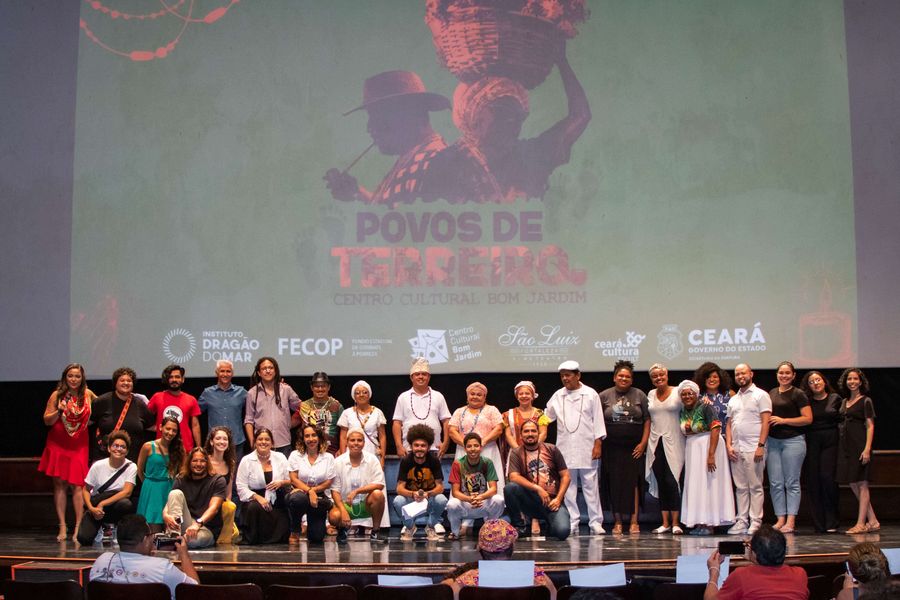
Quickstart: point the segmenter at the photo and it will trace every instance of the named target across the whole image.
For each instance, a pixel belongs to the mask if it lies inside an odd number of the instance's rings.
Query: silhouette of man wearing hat
[[[364,109],[368,112],[367,130],[381,153],[398,156],[397,161],[375,190],[371,192],[362,187],[353,176],[333,168],[324,177],[334,199],[347,201],[358,200],[370,204],[384,204],[411,203],[417,198],[432,199],[423,178],[435,154],[448,146],[441,136],[433,130],[430,123],[429,111],[449,110],[450,102],[445,96],[427,91],[420,77],[415,72],[398,70],[379,73],[364,82],[363,103],[343,116]]]

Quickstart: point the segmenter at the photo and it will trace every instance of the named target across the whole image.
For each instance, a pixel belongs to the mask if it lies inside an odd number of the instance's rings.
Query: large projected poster
[[[83,4],[77,86],[72,293],[72,354],[100,376],[125,363],[151,372],[170,361],[201,372],[223,357],[247,374],[260,355],[276,356],[286,373],[384,374],[405,372],[413,356],[425,356],[441,372],[549,370],[568,357],[600,370],[625,357],[644,369],[657,360],[687,370],[706,360],[770,367],[787,358],[800,365],[845,366],[856,357],[856,285],[848,97],[842,2],[584,2],[576,0],[338,0],[184,1],[143,13],[137,0],[115,17],[101,2]]]

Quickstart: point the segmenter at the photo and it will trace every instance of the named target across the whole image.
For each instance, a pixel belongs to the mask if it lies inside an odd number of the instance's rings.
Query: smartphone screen
[[[745,547],[743,541],[720,541],[718,544],[718,552],[722,555],[744,555],[745,551]]]

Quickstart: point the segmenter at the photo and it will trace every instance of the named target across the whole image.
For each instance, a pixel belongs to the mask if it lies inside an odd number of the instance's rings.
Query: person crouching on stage
[[[193,448],[188,455],[188,469],[176,478],[163,511],[163,519],[168,531],[179,532],[184,538],[189,548],[205,548],[215,544],[223,525],[220,509],[227,495],[227,482],[224,476],[211,474],[209,458],[205,450],[199,446]]]
[[[335,458],[335,477],[332,482],[331,493],[334,505],[329,514],[329,522],[338,529],[337,542],[342,545],[347,542],[349,527],[356,521],[371,519],[372,527],[370,538],[371,543],[379,543],[387,541],[381,535],[380,530],[385,509],[385,480],[380,461],[376,455],[364,451],[366,435],[362,428],[354,427],[348,431],[345,438],[348,451]]]
[[[504,510],[503,497],[498,494],[497,485],[498,477],[494,463],[488,458],[482,456],[481,436],[477,433],[471,432],[464,436],[463,443],[466,455],[453,462],[449,479],[452,495],[446,508],[452,531],[448,536],[448,540],[459,540],[463,518],[470,518],[498,519]]]
[[[404,506],[412,502],[427,501],[427,514],[426,536],[428,540],[434,541],[440,538],[434,528],[440,522],[448,500],[444,495],[443,475],[439,459],[429,449],[434,441],[434,430],[427,425],[418,424],[411,427],[407,433],[407,442],[412,450],[400,461],[395,497],[393,503],[394,509],[403,523],[400,539],[404,541],[411,541],[416,531],[415,518],[407,516],[403,510]]]
[[[322,543],[326,534],[326,518],[332,506],[332,500],[326,492],[331,486],[335,476],[334,456],[327,452],[329,443],[324,430],[307,424],[300,430],[295,449],[288,459],[290,478],[294,488],[288,498],[288,508],[291,525],[290,545],[299,543],[303,516],[307,516],[307,538],[309,542],[318,544]]]
[[[82,545],[89,545],[94,542],[102,525],[109,525],[109,535],[114,536],[115,524],[124,516],[135,512],[135,507],[131,499],[137,475],[137,466],[126,458],[130,445],[130,436],[122,430],[115,430],[105,439],[110,457],[99,460],[92,464],[85,479],[85,485],[82,492],[86,513],[80,524],[77,534],[77,542]]]
[[[505,521],[498,519],[485,521],[479,532],[479,536],[477,548],[482,560],[510,560],[513,554],[515,541],[518,537],[516,528]],[[454,597],[458,599],[460,590],[464,587],[477,587],[479,583],[479,567],[478,562],[470,562],[455,568],[441,583],[450,587],[454,590]],[[543,586],[549,590],[551,600],[556,600],[556,588],[550,579],[541,568],[535,565],[533,582],[534,586]]]
[[[548,534],[562,541],[570,534],[570,516],[564,501],[565,496],[570,484],[570,475],[561,451],[554,445],[541,442],[539,424],[527,419],[521,426],[522,447],[509,453],[509,481],[505,489],[505,498],[510,514],[510,519],[521,537],[530,533],[522,519],[522,514],[529,518],[545,520],[548,524]]]
[[[284,490],[291,485],[288,460],[282,453],[274,450],[274,437],[271,431],[265,428],[254,431],[254,451],[245,455],[238,466],[235,484],[241,504],[241,543],[248,544],[281,543],[287,535],[289,529]]]

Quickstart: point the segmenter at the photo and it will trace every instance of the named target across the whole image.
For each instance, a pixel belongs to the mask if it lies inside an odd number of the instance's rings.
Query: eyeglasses
[[[114,444],[110,446],[110,449],[112,449],[127,450],[127,446],[122,444]]]
[[[276,367],[269,365],[268,366],[264,366],[260,367],[259,371],[274,371]]]

